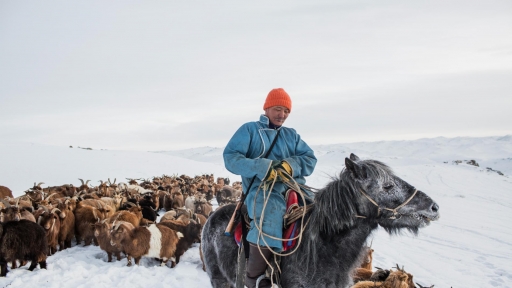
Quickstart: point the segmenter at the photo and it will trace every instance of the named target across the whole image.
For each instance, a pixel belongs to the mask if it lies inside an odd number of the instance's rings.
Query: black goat
[[[39,263],[41,269],[46,269],[46,260],[48,253],[48,244],[45,229],[38,224],[27,220],[22,220],[18,221],[11,221],[0,224],[0,276],[5,277],[7,273],[7,262],[30,260],[31,264],[28,270],[33,271]]]

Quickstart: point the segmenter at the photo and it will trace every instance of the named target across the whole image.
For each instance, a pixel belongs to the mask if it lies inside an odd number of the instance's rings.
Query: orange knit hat
[[[275,88],[270,91],[267,97],[263,107],[264,110],[271,107],[276,106],[282,106],[288,108],[291,113],[292,103],[291,99],[285,90],[281,88]]]

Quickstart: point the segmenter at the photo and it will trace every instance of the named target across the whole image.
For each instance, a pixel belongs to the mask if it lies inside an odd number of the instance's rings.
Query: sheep
[[[60,228],[58,237],[59,247],[59,252],[67,248],[71,248],[71,242],[75,234],[75,216],[72,210],[71,205],[71,200],[67,199],[66,201],[59,201],[57,207],[60,211],[59,216],[61,220]]]
[[[166,265],[167,261],[174,256],[176,249],[176,244],[183,235],[181,232],[177,232],[161,224],[154,224],[147,227],[138,227],[132,228],[124,223],[116,223],[116,224],[111,231],[111,244],[114,246],[122,247],[128,258],[128,266],[132,265],[131,260],[132,256],[135,260],[135,264],[139,265],[140,260],[142,256],[149,257],[158,258],[162,260],[161,266]]]
[[[0,224],[0,276],[5,277],[7,273],[7,262],[30,260],[31,264],[28,270],[33,271],[36,267],[38,263],[41,269],[46,269],[46,260],[48,252],[48,244],[44,229],[39,225],[33,222],[26,220],[22,220],[18,221],[12,221]]]
[[[116,256],[117,261],[121,260],[122,247],[113,246],[111,243],[111,237],[110,232],[112,225],[105,220],[102,221],[94,224],[93,223],[94,235],[96,238],[101,249],[107,253],[108,258],[108,262],[112,262],[112,253]],[[127,222],[122,222],[125,223],[132,229],[135,227],[132,224]],[[119,221],[115,223],[120,223]]]
[[[5,199],[5,197],[8,197],[13,198],[12,190],[5,186],[1,186],[0,184],[0,199]]]
[[[37,223],[43,227],[45,231],[49,248],[49,252],[48,255],[54,255],[57,251],[57,246],[59,243],[60,219],[58,215],[61,211],[56,208],[52,208],[50,211],[46,206],[42,206],[41,213],[39,213],[37,219]]]
[[[175,231],[180,232],[185,236],[180,238],[176,246],[175,257],[176,261],[172,261],[172,268],[178,264],[180,260],[180,256],[184,254],[192,245],[192,244],[200,242],[201,230],[201,225],[196,222],[192,220],[187,224],[182,221],[177,221],[167,220],[169,221],[160,222],[160,224],[166,226],[171,229]]]

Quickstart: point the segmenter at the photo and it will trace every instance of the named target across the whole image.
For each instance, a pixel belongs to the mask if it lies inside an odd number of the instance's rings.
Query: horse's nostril
[[[438,212],[439,208],[440,207],[436,204],[438,203],[433,203],[432,207],[431,208],[432,211],[434,212]]]

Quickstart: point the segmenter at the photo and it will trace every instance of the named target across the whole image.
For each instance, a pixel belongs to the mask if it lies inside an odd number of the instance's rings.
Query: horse
[[[419,229],[427,226],[439,218],[439,206],[426,194],[395,175],[390,167],[377,160],[363,160],[351,153],[349,158],[345,158],[345,168],[324,187],[315,193],[313,207],[305,215],[306,226],[302,232],[302,242],[291,255],[281,257],[280,268],[280,283],[282,287],[350,287],[353,283],[351,274],[363,255],[367,237],[380,225],[390,234],[398,234],[403,230],[417,235]],[[235,204],[230,204],[219,208],[210,216],[203,229],[201,245],[206,271],[214,288],[223,287],[235,287],[238,251],[238,247],[233,237],[224,236],[225,229],[235,209]]]

